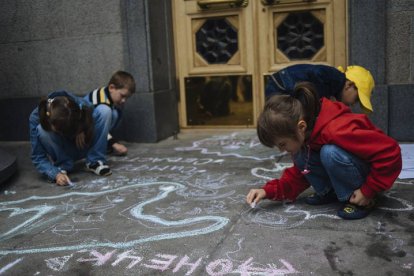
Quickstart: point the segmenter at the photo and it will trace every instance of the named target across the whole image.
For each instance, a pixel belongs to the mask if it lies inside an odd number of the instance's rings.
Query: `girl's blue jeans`
[[[305,169],[305,166],[310,172],[304,176],[318,195],[323,196],[325,195],[333,189],[338,197],[339,201],[344,202],[348,201],[350,197],[356,189],[360,188],[365,181],[370,170],[369,164],[352,154],[335,145],[326,144],[318,152],[310,150],[308,161],[308,149],[303,149],[293,157],[295,164],[301,171]]]
[[[59,167],[63,170],[69,171],[73,170],[74,162],[81,159],[86,158],[86,164],[95,163],[99,160],[106,164],[107,139],[109,131],[116,126],[119,118],[119,115],[116,109],[112,109],[108,106],[104,105],[97,105],[93,112],[93,117],[95,125],[94,128],[94,135],[91,144],[86,148],[82,149],[78,149],[75,143],[58,134],[51,131],[46,131],[39,125],[38,127],[39,139],[54,165],[54,166]]]

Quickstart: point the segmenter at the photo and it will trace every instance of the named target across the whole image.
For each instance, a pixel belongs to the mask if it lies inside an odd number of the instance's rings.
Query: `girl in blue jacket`
[[[106,135],[103,131],[105,122],[100,117],[99,112],[95,112],[91,104],[82,98],[65,91],[59,91],[49,94],[47,98],[42,99],[37,107],[32,112],[29,119],[30,131],[30,139],[32,147],[31,158],[33,163],[38,171],[43,175],[47,177],[49,181],[55,182],[59,185],[67,185],[71,183],[67,173],[73,170],[74,162],[81,159],[86,158],[86,168],[95,173],[102,176],[110,175],[111,171],[109,167],[106,163],[105,155],[106,151]]]

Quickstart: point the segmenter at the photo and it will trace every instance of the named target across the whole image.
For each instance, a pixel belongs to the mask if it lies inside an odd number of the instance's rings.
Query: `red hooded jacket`
[[[312,150],[319,151],[322,146],[326,144],[331,144],[336,145],[358,157],[362,160],[370,164],[370,171],[365,182],[361,187],[361,191],[365,197],[370,198],[374,197],[376,193],[390,189],[402,169],[402,163],[400,147],[396,141],[385,134],[372,123],[365,114],[353,114],[348,107],[339,102],[333,102],[325,98],[321,98],[321,109],[310,138],[307,142]],[[266,193],[266,198],[274,200],[285,200],[283,199],[295,200],[298,195],[310,186],[306,179],[295,164],[293,167],[285,169],[280,179],[275,179],[268,182],[263,187]]]

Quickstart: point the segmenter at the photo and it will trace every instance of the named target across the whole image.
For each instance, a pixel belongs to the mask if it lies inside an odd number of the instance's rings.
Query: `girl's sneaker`
[[[347,203],[342,206],[341,209],[338,210],[337,215],[342,218],[348,220],[361,219],[366,217],[371,212],[375,205],[375,203],[373,199],[367,206],[359,206],[351,203]]]
[[[112,173],[108,165],[104,164],[102,161],[98,161],[94,163],[90,163],[86,165],[86,169],[100,176],[108,176],[112,174]]]

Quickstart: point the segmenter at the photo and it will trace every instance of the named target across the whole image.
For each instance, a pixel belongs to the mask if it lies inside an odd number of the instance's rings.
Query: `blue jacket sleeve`
[[[334,67],[325,65],[301,64],[297,64],[285,68],[272,75],[271,76],[266,87],[266,97],[275,94],[291,94],[293,91],[296,84],[303,81],[311,82],[317,90],[319,97],[325,97],[329,99],[332,96],[339,100],[341,99],[342,92],[345,85],[346,79],[345,74]]]
[[[339,100],[341,99],[342,92],[345,85],[346,79],[345,74],[340,71],[334,67],[323,65],[313,65],[311,70],[308,71],[309,77],[309,81],[313,83],[318,91],[319,97],[325,97],[329,99],[332,96]]]

